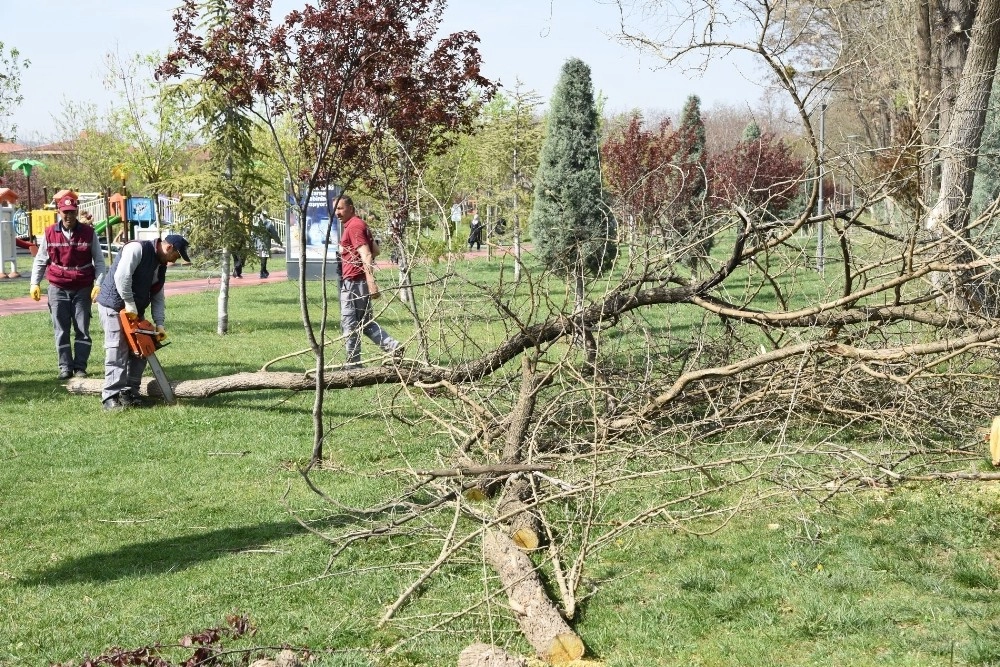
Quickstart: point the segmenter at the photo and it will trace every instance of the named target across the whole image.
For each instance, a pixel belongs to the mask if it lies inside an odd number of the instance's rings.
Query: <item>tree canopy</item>
[[[590,69],[581,59],[570,59],[564,65],[550,102],[546,134],[542,146],[534,186],[534,204],[531,212],[530,223],[536,252],[547,266],[565,275],[574,275],[585,270],[595,275],[608,267],[615,257],[615,224],[604,199],[600,168],[599,143],[599,121],[594,99]]]
[[[9,119],[15,107],[20,104],[23,99],[21,92],[21,75],[30,65],[30,61],[21,58],[20,52],[16,47],[7,45],[0,40],[0,141],[12,141],[16,135],[17,127],[9,123]]]

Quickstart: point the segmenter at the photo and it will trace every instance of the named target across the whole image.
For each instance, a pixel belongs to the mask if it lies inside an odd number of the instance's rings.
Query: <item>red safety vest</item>
[[[91,245],[95,242],[95,233],[92,226],[78,223],[68,239],[63,232],[60,222],[47,228],[45,234],[49,262],[46,272],[46,278],[50,284],[63,289],[80,289],[92,286],[96,278]]]

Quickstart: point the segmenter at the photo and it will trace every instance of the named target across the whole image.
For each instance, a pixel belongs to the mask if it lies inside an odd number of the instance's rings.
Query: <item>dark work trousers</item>
[[[89,330],[91,318],[91,286],[75,290],[58,288],[50,284],[47,289],[48,305],[53,324],[59,369],[67,371],[86,370],[90,355],[92,342]],[[72,346],[70,339],[71,326],[74,334],[74,340]]]
[[[102,394],[102,401],[118,395],[123,389],[131,389],[137,396],[143,373],[147,364],[146,359],[133,355],[130,350],[127,339],[122,329],[118,311],[113,310],[98,303],[98,312],[104,332],[105,344],[105,378]]]

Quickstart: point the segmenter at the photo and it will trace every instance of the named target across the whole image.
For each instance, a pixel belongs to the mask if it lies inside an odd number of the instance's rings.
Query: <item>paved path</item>
[[[166,291],[168,297],[172,294],[189,294],[193,292],[205,292],[219,289],[219,276],[213,276],[209,278],[194,278],[190,280],[173,280],[167,281]],[[12,299],[0,299],[0,317],[7,315],[19,315],[23,313],[33,313],[49,309],[47,300],[36,301],[29,296]],[[288,280],[288,274],[283,270],[270,272],[270,277],[265,279],[259,278],[255,272],[251,270],[244,278],[230,278],[229,287],[249,287],[275,281]],[[493,247],[493,257],[513,254],[513,247],[500,245]],[[465,250],[460,255],[466,258],[487,256],[487,251],[485,247],[481,250]],[[531,244],[522,246],[527,253],[531,248]],[[24,280],[24,291],[28,292],[28,281]],[[32,263],[28,257],[28,267]],[[21,274],[26,278],[28,274]]]
[[[218,290],[220,277],[214,276],[209,278],[168,281],[165,287],[166,296],[212,290]],[[0,300],[0,316],[12,315],[42,311],[48,311],[47,302],[45,298],[36,302],[28,296],[11,299]],[[256,273],[250,273],[242,278],[230,278],[230,288],[238,288],[254,286],[270,282],[287,280],[286,270],[271,271],[268,279],[260,279]],[[23,281],[26,292],[29,286],[27,281]]]
[[[185,280],[171,280],[166,283],[166,295],[191,293],[195,292],[217,290],[219,285],[219,276],[214,276],[207,278],[201,278]],[[43,299],[37,302],[26,296],[0,300],[0,316],[12,315],[42,311],[47,311],[47,301]],[[230,278],[230,288],[238,288],[254,286],[270,282],[287,280],[287,274],[285,270],[271,271],[268,279],[260,279],[254,271],[250,271],[244,278]],[[486,257],[489,252],[485,248],[476,251],[468,250],[463,252],[462,256],[466,258],[479,257]],[[513,249],[508,246],[494,246],[493,253],[495,257],[511,254]],[[27,280],[23,280],[26,292],[29,286]],[[523,246],[527,252],[530,248],[530,244]]]

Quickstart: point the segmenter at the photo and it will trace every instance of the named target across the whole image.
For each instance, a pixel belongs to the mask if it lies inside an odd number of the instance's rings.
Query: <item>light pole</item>
[[[7,162],[12,170],[20,170],[24,174],[26,179],[27,199],[27,219],[28,223],[27,234],[29,241],[34,241],[34,236],[32,233],[32,219],[31,174],[35,167],[46,167],[41,161],[30,159],[21,159],[23,160],[12,159]]]
[[[825,172],[824,159],[825,137],[825,115],[828,104],[824,100],[820,105],[820,130],[817,160],[819,186],[816,214],[817,218],[823,215],[824,201],[824,182]],[[833,86],[827,79],[836,71],[829,67],[820,67],[802,72],[817,82],[810,87],[810,92],[818,88],[824,99],[831,93]],[[818,227],[817,234],[817,246],[816,267],[819,273],[823,276],[825,268],[824,224],[821,220],[817,220]]]
[[[820,127],[818,155],[819,194],[818,194],[816,215],[819,217],[823,214],[824,198],[824,179],[825,175],[824,158],[825,132],[825,115],[827,107],[827,102],[822,102],[820,108]],[[816,268],[822,276],[825,270],[824,239],[824,223],[820,220],[818,224]]]

